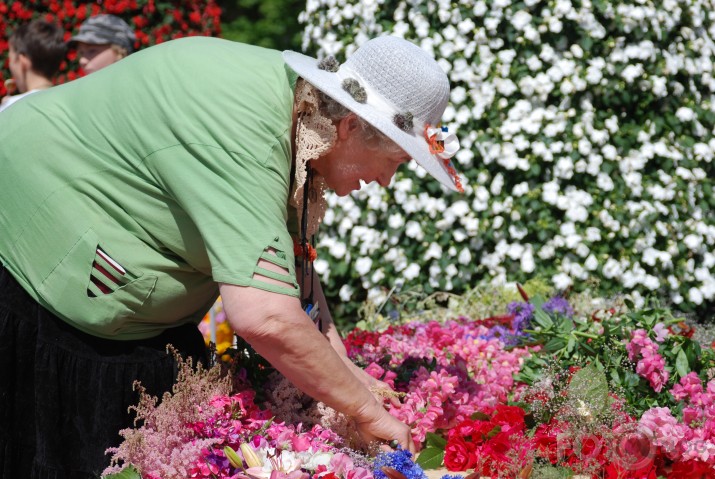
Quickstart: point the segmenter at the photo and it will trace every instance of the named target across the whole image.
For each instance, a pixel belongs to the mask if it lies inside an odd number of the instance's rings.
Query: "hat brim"
[[[319,69],[317,60],[309,56],[293,51],[283,51],[283,57],[285,62],[300,76],[317,88],[362,118],[383,133],[398,145],[423,168],[433,177],[446,187],[454,191],[458,191],[457,185],[445,166],[444,161],[429,152],[429,146],[423,135],[418,135],[413,132],[406,132],[397,127],[390,118],[387,118],[368,104],[355,101],[352,96],[343,89],[335,73]]]
[[[85,43],[93,45],[109,45],[113,43],[109,40],[101,42],[102,43],[98,42],[96,37],[89,35],[78,34],[78,35],[71,37],[67,42],[67,46],[73,46],[79,42]]]

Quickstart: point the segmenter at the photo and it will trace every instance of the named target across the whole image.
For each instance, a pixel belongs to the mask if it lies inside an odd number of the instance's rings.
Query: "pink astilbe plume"
[[[134,385],[140,396],[139,404],[131,408],[136,412],[135,424],[140,427],[123,429],[119,434],[125,439],[118,447],[109,449],[107,453],[112,453],[112,465],[103,472],[107,474],[120,471],[124,464],[131,464],[146,476],[153,475],[164,479],[189,477],[187,466],[200,456],[202,450],[208,448],[218,440],[214,438],[199,438],[194,430],[185,426],[189,424],[201,423],[215,413],[212,406],[201,408],[197,405],[208,405],[213,397],[229,395],[231,391],[231,378],[222,374],[219,364],[206,371],[200,363],[194,371],[191,359],[183,360],[174,349],[169,347],[177,360],[178,372],[177,382],[171,393],[165,393],[159,405],[157,397],[149,395],[138,381]]]

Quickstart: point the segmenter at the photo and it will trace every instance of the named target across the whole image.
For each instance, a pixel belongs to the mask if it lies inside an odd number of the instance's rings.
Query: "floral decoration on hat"
[[[430,153],[441,159],[447,171],[452,178],[458,191],[464,192],[460,179],[450,159],[459,149],[459,142],[455,134],[448,131],[448,127],[444,126],[436,127],[426,124],[424,130],[424,136],[429,146]]]

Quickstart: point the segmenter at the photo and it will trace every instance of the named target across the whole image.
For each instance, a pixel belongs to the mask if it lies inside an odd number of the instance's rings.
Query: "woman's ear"
[[[355,113],[350,113],[344,117],[338,122],[337,127],[337,131],[338,139],[345,141],[350,137],[356,134],[360,128],[360,121]]]

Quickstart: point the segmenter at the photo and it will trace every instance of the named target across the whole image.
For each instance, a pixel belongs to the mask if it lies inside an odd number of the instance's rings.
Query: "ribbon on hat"
[[[429,146],[429,152],[443,159],[448,159],[455,155],[460,146],[456,134],[449,132],[447,127],[433,127],[426,123],[424,130],[425,138]]]

